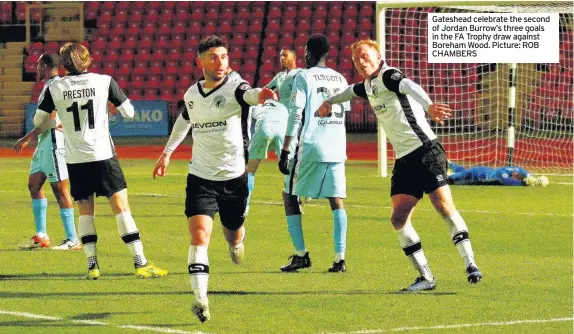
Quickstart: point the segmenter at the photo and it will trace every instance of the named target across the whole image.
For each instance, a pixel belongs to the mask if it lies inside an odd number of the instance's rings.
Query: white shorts
[[[290,194],[304,197],[308,197],[316,199],[333,197],[342,198],[346,198],[346,187],[345,166],[344,162],[333,163],[323,162],[301,161],[296,164],[294,170],[292,165],[290,165],[291,173],[285,177],[285,192]]]
[[[42,172],[47,178],[50,183],[56,183],[68,179],[68,172],[65,160],[65,148],[53,150],[46,149],[34,151],[29,173],[30,175]]]

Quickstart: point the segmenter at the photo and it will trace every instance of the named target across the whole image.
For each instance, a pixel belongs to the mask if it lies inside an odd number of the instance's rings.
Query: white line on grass
[[[188,333],[199,334],[204,332],[197,332],[199,331],[192,332],[174,329],[169,328],[153,327],[148,326],[126,325],[120,325],[119,328],[131,329],[143,331],[151,331],[165,333],[190,334]]]
[[[573,321],[574,318],[552,318],[550,319],[535,319],[519,320],[505,321],[489,322],[469,324],[440,325],[434,326],[425,326],[403,327],[399,327],[386,330],[380,329],[375,329],[345,332],[323,332],[319,334],[365,334],[386,333],[391,332],[414,331],[418,330],[422,331],[427,330],[452,329],[487,326],[502,326],[526,324],[533,324],[555,322],[560,322]]]
[[[513,212],[512,214],[520,215],[533,216],[547,216],[566,217],[570,217],[574,216],[574,214],[564,214],[544,213],[522,212]],[[183,198],[186,196],[178,195],[169,195],[154,193],[132,193],[131,196],[154,197],[179,198]],[[459,212],[475,213],[490,214],[507,214],[510,212],[504,212],[481,210],[460,210],[459,208]],[[266,205],[283,206],[283,202],[275,201],[267,201],[255,200],[254,203],[262,204]],[[355,204],[345,204],[346,207],[372,209],[372,206],[367,206]],[[317,207],[321,207],[325,205],[321,201],[321,204],[305,203],[304,206]],[[434,209],[429,209],[421,208],[417,210],[424,211],[434,211]],[[386,209],[390,209],[390,206],[381,206],[380,208]],[[322,200],[312,200],[318,202]]]
[[[199,331],[195,331],[191,332],[187,331],[164,327],[145,326],[133,325],[117,325],[105,322],[98,321],[92,320],[72,319],[68,319],[60,317],[48,316],[39,314],[35,314],[26,312],[8,311],[0,310],[0,315],[4,314],[5,315],[35,319],[55,321],[69,321],[75,323],[90,325],[103,326],[109,326],[121,328],[126,329],[131,329],[141,331],[148,331],[162,333],[189,334],[209,334],[204,332]]]

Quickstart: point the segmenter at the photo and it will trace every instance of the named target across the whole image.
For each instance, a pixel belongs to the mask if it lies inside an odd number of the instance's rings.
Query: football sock
[[[61,208],[60,210],[60,214],[64,229],[66,235],[66,239],[70,240],[74,242],[78,240],[78,238],[74,222],[74,208]]]
[[[97,235],[94,222],[94,216],[81,215],[83,216],[79,216],[78,231],[85,255],[88,261],[88,267],[91,271],[91,269],[98,268],[97,255],[97,250],[96,246],[97,242]]]
[[[346,243],[347,225],[347,215],[345,209],[338,209],[331,211],[333,212],[334,226],[334,248],[336,255],[335,262],[339,262],[345,258]]]
[[[47,207],[48,203],[47,198],[42,198],[40,199],[32,199],[32,206],[35,225],[35,235],[42,238],[46,236],[46,215]]]
[[[141,242],[139,232],[130,211],[128,210],[120,213],[116,215],[116,220],[119,234],[124,242],[127,246],[129,250],[133,257],[135,268],[143,266],[147,264],[147,260],[145,257],[143,250],[143,246]]]
[[[190,245],[188,252],[188,270],[190,277],[192,289],[195,296],[196,300],[207,300],[207,292],[209,275],[208,246],[198,246]]]
[[[412,222],[407,222],[402,229],[397,231],[396,230],[400,245],[402,247],[405,254],[410,260],[416,270],[426,279],[430,281],[434,280],[434,279],[426,258],[422,249],[422,245],[419,237],[411,223]]]
[[[303,235],[302,226],[302,221],[301,214],[296,215],[292,215],[285,217],[287,218],[288,230],[290,235],[297,254],[299,256],[304,256],[306,252],[306,249]]]
[[[458,211],[456,211],[449,216],[443,217],[448,227],[451,238],[456,247],[459,252],[465,263],[465,267],[472,265],[476,265],[475,263],[473,250],[469,238],[468,228],[462,217]]]
[[[247,200],[247,204],[245,212],[247,213],[249,211],[251,196],[254,188],[255,182],[255,177],[253,173],[248,173],[248,190],[249,192]]]

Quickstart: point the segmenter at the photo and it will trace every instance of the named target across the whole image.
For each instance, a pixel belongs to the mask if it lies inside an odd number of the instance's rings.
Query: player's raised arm
[[[269,99],[278,100],[277,94],[272,90],[268,88],[251,88],[247,81],[238,86],[235,95],[238,102],[242,105],[246,105],[253,106],[264,103],[265,100]]]
[[[153,177],[155,180],[156,175],[161,176],[165,176],[167,172],[167,168],[170,161],[170,156],[185,138],[191,128],[191,124],[186,105],[182,112],[178,117],[172,129],[172,131],[167,143],[162,153],[157,161],[153,171]]]
[[[448,118],[452,115],[452,111],[447,104],[434,104],[430,98],[422,87],[410,79],[405,77],[399,70],[391,69],[392,70],[385,71],[383,75],[383,83],[389,90],[401,94],[407,94],[416,100],[429,114],[433,120],[440,124],[443,124],[443,120]]]

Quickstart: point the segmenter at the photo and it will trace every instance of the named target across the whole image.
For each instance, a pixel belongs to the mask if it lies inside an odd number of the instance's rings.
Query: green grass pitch
[[[172,161],[169,176],[155,181],[151,178],[154,161],[120,159],[129,187],[131,210],[140,230],[147,258],[171,271],[167,277],[153,280],[139,280],[135,278],[129,252],[118,235],[115,220],[104,198],[97,199],[96,224],[99,237],[98,248],[102,277],[97,281],[85,281],[86,265],[83,252],[19,251],[16,245],[33,235],[33,222],[27,184],[29,158],[0,158],[0,333],[128,333],[132,332],[205,333],[379,333],[387,332],[492,333],[572,333],[572,253],[572,179],[568,177],[550,177],[551,184],[546,189],[460,186],[453,188],[455,203],[468,224],[477,261],[484,275],[484,281],[476,286],[467,283],[462,260],[448,235],[445,224],[425,197],[414,212],[413,223],[422,239],[425,252],[438,282],[437,290],[431,293],[401,294],[396,292],[411,283],[417,275],[400,248],[390,224],[389,178],[377,178],[374,163],[351,161],[347,164],[348,198],[345,203],[349,219],[347,257],[348,273],[330,274],[326,272],[333,259],[332,216],[325,200],[313,200],[304,207],[303,226],[313,265],[309,270],[294,274],[280,273],[279,268],[293,251],[281,204],[282,178],[274,162],[264,162],[256,175],[256,183],[250,214],[247,220],[246,261],[241,267],[231,263],[217,217],[209,252],[211,272],[209,286],[211,321],[202,325],[190,312],[192,296],[187,269],[188,231],[183,207],[187,161]],[[55,200],[46,187],[48,195],[48,233],[55,243],[64,236]],[[55,318],[33,318],[41,315]]]

